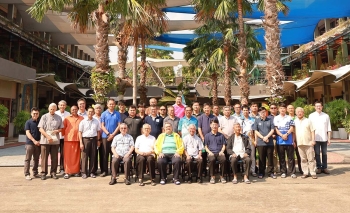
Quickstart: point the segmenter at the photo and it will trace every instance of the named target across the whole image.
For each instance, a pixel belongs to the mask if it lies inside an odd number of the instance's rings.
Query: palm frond
[[[36,21],[41,22],[44,17],[46,12],[50,10],[57,12],[62,12],[65,6],[69,6],[72,4],[72,0],[36,0],[33,5],[29,8],[28,8],[27,12],[31,15],[31,17],[35,19]]]

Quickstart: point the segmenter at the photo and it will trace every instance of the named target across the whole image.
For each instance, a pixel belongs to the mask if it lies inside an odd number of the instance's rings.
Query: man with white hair
[[[186,168],[188,172],[188,177],[189,175],[187,182],[190,183],[192,182],[192,169],[193,171],[195,165],[194,161],[198,162],[197,163],[197,181],[198,183],[202,183],[201,177],[202,169],[202,157],[201,155],[203,147],[203,143],[201,139],[196,135],[196,127],[193,123],[188,126],[188,132],[190,133],[183,138],[184,149],[186,157]]]
[[[301,165],[303,173],[304,174],[300,177],[304,179],[308,177],[309,171],[313,179],[317,179],[316,173],[315,170],[315,162],[314,158],[315,154],[314,149],[314,145],[316,144],[315,139],[315,130],[310,120],[304,117],[304,112],[303,108],[297,106],[296,110],[297,118],[293,121],[295,121],[295,130],[296,140],[301,160]]]
[[[59,103],[58,101],[58,106],[59,110],[58,110],[54,113],[58,115],[61,117],[62,121],[63,122],[65,118],[69,116],[71,114],[67,111],[65,111],[67,105],[66,101],[62,100]],[[61,133],[59,134],[60,138],[60,147],[59,145],[60,153],[60,174],[64,174],[64,151],[63,153],[64,147],[64,137]]]
[[[42,116],[38,125],[39,130],[41,134],[40,145],[41,143],[41,180],[46,180],[46,176],[48,173],[48,157],[50,154],[51,160],[51,171],[50,169],[51,178],[58,179],[56,175],[58,160],[58,150],[60,141],[59,140],[59,132],[61,132],[63,127],[63,123],[61,117],[54,112],[57,110],[57,106],[54,102],[49,105],[49,112]]]

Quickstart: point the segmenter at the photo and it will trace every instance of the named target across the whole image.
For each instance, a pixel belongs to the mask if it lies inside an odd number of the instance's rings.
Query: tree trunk
[[[133,105],[137,105],[137,55],[138,43],[138,39],[135,39],[134,37],[133,57]]]
[[[268,81],[268,85],[270,89],[272,102],[279,96],[283,97],[284,94],[283,87],[284,74],[280,58],[280,31],[278,26],[279,22],[277,18],[278,10],[277,12],[276,0],[264,0],[264,12],[265,16],[264,27],[265,31],[266,53],[266,80]]]
[[[247,61],[246,63],[247,58],[246,37],[245,31],[244,31],[243,10],[242,0],[238,0],[238,14],[239,34],[239,51],[237,59],[238,59],[240,68],[239,83],[240,88],[241,100],[245,97],[248,101],[249,99],[250,89],[248,81],[247,66]]]
[[[225,89],[224,94],[224,99],[226,107],[231,105],[231,95],[232,97],[231,88],[231,68],[229,65],[229,57],[228,53],[229,51],[230,45],[228,41],[225,41],[224,49],[225,55],[225,66],[224,77],[225,75],[224,84]]]
[[[109,64],[109,48],[108,44],[109,22],[109,16],[105,13],[103,4],[99,4],[99,8],[93,14],[93,19],[95,23],[96,33],[96,45],[94,46],[95,50],[95,59],[96,65],[92,72],[94,72],[91,76],[92,87],[95,93],[93,97],[95,102],[103,104],[105,101],[105,96],[110,88],[111,84],[108,77],[110,69]]]
[[[215,71],[214,74],[213,72],[211,76],[212,78],[212,103],[213,105],[218,104],[218,86],[217,81],[218,79],[217,74]]]
[[[139,90],[140,98],[140,103],[142,103],[146,104],[147,100],[147,95],[146,78],[147,69],[146,60],[145,44],[145,40],[143,37],[141,40],[141,49],[142,47],[141,55],[141,59],[140,76],[140,86],[138,92]]]
[[[119,65],[118,77],[122,79],[125,79],[126,75],[126,69],[127,55],[128,46],[120,46],[120,48],[118,48],[118,67]]]

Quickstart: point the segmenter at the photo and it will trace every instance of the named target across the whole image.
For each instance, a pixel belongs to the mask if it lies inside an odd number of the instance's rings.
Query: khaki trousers
[[[51,167],[50,174],[56,174],[57,170],[58,162],[58,154],[59,144],[55,145],[41,144],[41,175],[45,175],[44,176],[48,174],[48,157],[50,154],[51,160]]]
[[[300,145],[298,148],[301,160],[301,165],[304,175],[308,175],[309,171],[311,175],[316,175],[315,170],[315,161],[314,159],[315,155],[314,148],[313,146]]]

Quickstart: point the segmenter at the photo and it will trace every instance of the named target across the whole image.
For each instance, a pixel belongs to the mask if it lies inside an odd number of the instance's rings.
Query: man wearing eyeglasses
[[[240,103],[236,103],[235,105],[234,103],[234,112],[233,116],[238,120],[236,121],[242,125],[242,118],[241,120],[242,114],[241,107]]]
[[[167,114],[166,107],[165,106],[161,106],[159,109],[159,116],[163,118],[164,119],[165,119]]]
[[[278,161],[277,157],[278,153],[278,145],[276,143],[276,134],[275,131],[273,135],[272,135],[274,146],[273,158],[274,170],[275,175],[277,174],[278,170]],[[277,106],[276,104],[272,103],[270,105],[270,115],[269,115],[266,117],[272,120],[273,123],[274,117],[278,115]]]

